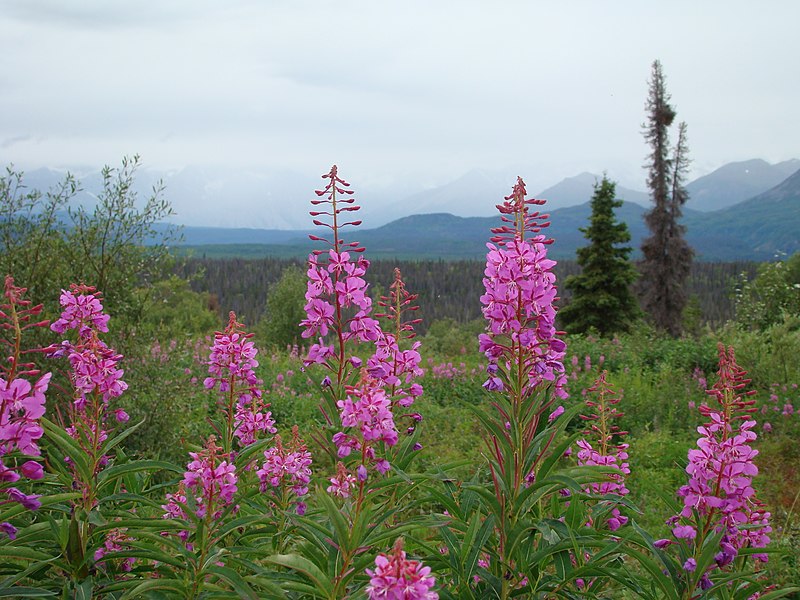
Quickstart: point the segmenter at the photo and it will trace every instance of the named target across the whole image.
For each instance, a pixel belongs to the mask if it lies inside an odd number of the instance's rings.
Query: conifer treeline
[[[484,293],[482,281],[485,262],[472,260],[456,261],[432,260],[410,261],[376,260],[371,263],[367,277],[373,294],[385,294],[393,279],[393,271],[396,266],[400,268],[409,291],[419,294],[420,316],[424,321],[418,329],[422,334],[432,322],[446,318],[464,322],[481,317],[479,296]],[[255,324],[263,315],[270,286],[277,282],[285,268],[291,265],[305,266],[302,262],[295,259],[268,258],[256,259],[221,259],[193,258],[187,260],[177,268],[180,276],[196,275],[192,281],[194,291],[209,292],[223,314],[233,309],[246,324]],[[734,317],[733,301],[731,297],[732,286],[743,272],[751,279],[755,274],[757,263],[755,262],[694,263],[688,283],[687,295],[698,299],[702,322],[718,325]],[[567,300],[567,293],[562,284],[567,276],[578,274],[580,269],[576,261],[560,261],[555,269],[563,301]]]

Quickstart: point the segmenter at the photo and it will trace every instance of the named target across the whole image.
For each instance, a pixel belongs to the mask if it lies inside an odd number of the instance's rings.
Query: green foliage
[[[71,282],[91,285],[105,292],[107,309],[124,323],[132,324],[142,317],[147,295],[134,290],[145,288],[165,276],[170,267],[168,243],[176,237],[176,229],[159,230],[155,227],[173,212],[163,196],[163,187],[157,186],[141,206],[133,185],[140,158],[123,158],[121,168],[104,167],[103,172],[103,189],[93,210],[72,203],[79,187],[70,174],[54,188],[46,192],[25,189],[23,175],[9,167],[0,181],[0,267],[37,298],[56,298],[60,289]]]
[[[266,346],[282,348],[302,344],[300,323],[306,317],[304,309],[305,304],[306,280],[305,274],[298,266],[289,266],[282,273],[279,279],[270,288],[267,294],[265,312],[256,329],[257,336]]]
[[[595,191],[591,202],[592,214],[589,227],[580,229],[591,244],[578,250],[578,263],[582,268],[581,274],[567,277],[564,286],[573,293],[571,301],[559,311],[559,318],[569,333],[583,333],[595,331],[604,336],[628,330],[641,313],[630,287],[637,277],[636,271],[629,259],[631,248],[618,246],[631,240],[626,223],[616,221],[614,209],[622,206],[622,201],[615,198],[615,183],[604,176],[601,182],[595,184]]]
[[[800,362],[797,358],[800,354],[800,317],[785,315],[783,320],[768,326],[762,331],[744,329],[730,325],[719,331],[717,335],[727,344],[732,345],[737,349],[737,356],[740,364],[747,370],[755,385],[762,388],[766,388],[776,382],[800,383]]]
[[[149,288],[137,288],[134,292],[135,296],[134,303],[143,305],[142,314],[136,325],[135,334],[147,341],[156,340],[166,341],[211,333],[221,326],[219,315],[212,309],[208,293],[196,292],[191,290],[189,282],[172,274],[166,279],[156,282]]]
[[[800,251],[786,260],[761,264],[754,279],[749,279],[743,274],[740,279],[740,286],[736,293],[736,321],[742,328],[764,330],[779,323],[790,316],[800,317]]]
[[[462,355],[473,351],[477,347],[479,334],[485,330],[485,321],[481,319],[476,319],[462,325],[451,318],[446,318],[431,322],[425,337],[425,347],[427,351],[435,355],[450,356]]]
[[[4,175],[0,177],[0,270],[4,274],[12,274],[18,283],[27,288],[30,296],[37,298],[54,298],[65,281],[70,281],[70,266],[66,260],[66,241],[64,234],[63,211],[78,189],[75,179],[68,174],[59,185],[46,192],[26,189],[23,174],[8,166]]]
[[[144,308],[141,295],[132,293],[135,288],[146,287],[166,275],[166,269],[170,267],[168,243],[176,236],[176,229],[170,228],[164,234],[154,227],[173,213],[171,206],[163,196],[164,186],[157,184],[150,195],[140,207],[134,185],[135,173],[140,164],[139,156],[131,158],[124,157],[120,168],[103,167],[103,191],[99,194],[97,204],[92,211],[81,205],[69,208],[71,226],[65,233],[67,261],[74,268],[70,281],[82,281],[104,292],[108,310],[125,321],[135,323],[142,315]]]
[[[203,380],[207,375],[207,366],[209,337],[192,338],[180,336],[176,338],[165,338],[160,342],[154,339],[148,344],[131,345],[128,349],[136,352],[126,356],[122,364],[130,391],[120,398],[119,404],[130,416],[132,422],[142,423],[126,442],[126,449],[131,456],[151,459],[166,460],[179,464],[183,461],[188,445],[207,438],[212,432],[208,419],[214,408],[212,400],[202,384]]]

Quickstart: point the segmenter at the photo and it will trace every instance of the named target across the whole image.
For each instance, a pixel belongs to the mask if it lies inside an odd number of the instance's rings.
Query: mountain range
[[[800,250],[800,169],[774,187],[743,201],[719,210],[703,212],[686,208],[682,222],[687,228],[686,238],[696,252],[696,259],[707,261],[747,260],[766,261],[782,254],[790,255]],[[344,231],[345,240],[356,239],[368,248],[371,257],[463,259],[484,257],[490,228],[500,225],[499,217],[461,217],[446,213],[408,215],[378,228]],[[302,256],[320,245],[308,240],[306,231],[291,232],[247,229],[229,230],[186,227],[184,231],[184,246],[193,247],[193,253],[211,256]],[[550,255],[557,258],[573,258],[577,249],[587,243],[579,228],[587,226],[591,212],[590,201],[579,205],[559,208],[548,212],[551,224],[545,232],[557,241],[549,249]],[[635,257],[643,239],[648,233],[643,218],[646,208],[634,202],[625,201],[616,211],[617,219],[628,224]]]
[[[320,186],[320,179],[277,170],[230,170],[189,167],[176,171],[138,170],[135,183],[138,196],[145,197],[160,180],[166,187],[165,195],[177,212],[174,222],[184,224],[182,245],[198,247],[197,251],[215,255],[250,254],[303,255],[311,248],[306,237],[310,230],[308,191]],[[758,159],[727,164],[687,184],[690,199],[683,211],[688,238],[700,260],[771,259],[778,252],[790,253],[798,249],[800,233],[800,160],[795,159],[774,164]],[[445,185],[423,189],[374,186],[356,198],[369,197],[372,210],[362,210],[364,223],[355,236],[370,249],[370,255],[407,257],[424,255],[451,258],[478,257],[484,254],[488,229],[498,224],[494,206],[510,188],[507,175],[474,170]],[[546,209],[553,221],[548,233],[558,241],[550,250],[554,256],[569,257],[586,242],[578,229],[587,225],[590,212],[589,201],[599,176],[585,171],[532,195],[547,199]],[[647,233],[641,217],[649,204],[647,193],[617,185],[617,197],[625,201],[616,215],[628,224],[635,249]],[[91,205],[102,188],[102,177],[96,170],[77,174],[82,191],[75,200]],[[64,172],[40,168],[24,175],[27,188],[45,190],[63,180]]]
[[[188,226],[236,228],[259,228],[277,230],[300,230],[309,226],[308,202],[322,182],[318,176],[277,169],[218,168],[191,166],[171,171],[139,168],[133,186],[141,199],[149,196],[154,185],[161,181],[165,187],[164,195],[176,212],[172,222]],[[366,227],[375,228],[411,214],[448,213],[464,217],[485,217],[494,215],[494,207],[511,188],[515,177],[509,173],[475,169],[443,185],[425,187],[411,180],[389,185],[355,184],[356,197],[363,207],[360,215]],[[795,159],[774,164],[758,159],[725,164],[713,172],[687,184],[690,198],[687,208],[705,212],[728,207],[770,189],[800,168],[800,160]],[[535,197],[547,199],[550,210],[583,204],[591,198],[594,183],[601,175],[584,172],[542,189],[527,187]],[[75,201],[91,206],[102,188],[101,171],[88,169],[74,173],[82,189]],[[63,179],[65,171],[42,168],[25,173],[24,181],[30,189],[48,190]],[[623,200],[645,206],[649,206],[648,193],[618,185],[618,196]]]

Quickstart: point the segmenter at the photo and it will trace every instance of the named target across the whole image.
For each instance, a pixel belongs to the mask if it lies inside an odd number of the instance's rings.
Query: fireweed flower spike
[[[621,496],[627,495],[629,491],[625,485],[625,476],[631,473],[627,462],[629,445],[625,443],[614,443],[614,438],[625,435],[613,421],[623,415],[615,406],[620,402],[615,392],[606,381],[607,372],[604,370],[592,386],[588,389],[586,404],[594,412],[580,417],[590,425],[584,433],[597,441],[595,447],[586,439],[577,440],[579,449],[577,456],[579,465],[597,465],[617,468],[619,472],[609,476],[609,481],[590,483],[587,491],[597,495],[615,494]],[[622,515],[618,507],[613,507],[607,522],[609,530],[614,531],[628,522],[628,518]],[[596,394],[597,400],[592,400]]]
[[[418,561],[408,559],[403,548],[403,538],[398,538],[389,554],[380,554],[375,560],[375,570],[367,569],[366,573],[370,578],[370,583],[366,589],[367,598],[371,600],[438,600],[438,593],[432,590],[436,579],[430,574],[432,569],[424,566]]]
[[[106,464],[109,458],[101,454],[101,446],[108,437],[107,425],[108,417],[115,413],[108,405],[128,388],[122,377],[124,373],[118,366],[122,356],[106,345],[99,337],[99,333],[108,332],[108,315],[104,313],[100,293],[90,286],[73,284],[69,291],[63,290],[59,301],[63,310],[60,318],[51,325],[51,329],[58,333],[65,333],[70,330],[77,330],[78,338],[76,343],[66,340],[47,349],[50,356],[67,358],[71,366],[70,378],[74,391],[74,399],[70,407],[69,415],[70,425],[65,429],[86,452],[90,459],[91,471],[95,477]],[[90,509],[94,504],[94,486],[92,481],[80,481],[76,475],[84,496],[84,507]]]
[[[261,491],[265,492],[269,485],[273,488],[280,488],[284,500],[283,504],[287,503],[286,498],[289,492],[295,496],[297,500],[295,507],[296,512],[301,515],[305,513],[306,506],[302,499],[308,492],[308,486],[311,476],[312,457],[305,444],[299,436],[297,425],[292,428],[292,438],[288,447],[284,447],[280,435],[275,435],[275,445],[264,452],[265,461],[260,469],[256,471],[261,487]]]
[[[497,560],[492,562],[502,583],[493,593],[506,598],[512,589],[530,584],[524,576],[507,578],[504,573],[515,573],[519,557],[513,544],[509,544],[509,533],[540,509],[527,502],[531,495],[525,492],[534,484],[540,485],[540,469],[552,451],[554,439],[566,422],[558,402],[568,397],[565,387],[567,379],[562,362],[566,346],[557,336],[555,325],[557,291],[552,270],[556,263],[547,258],[546,246],[551,242],[539,231],[549,223],[539,222],[545,217],[529,210],[531,206],[544,204],[544,200],[527,200],[524,182],[519,178],[511,193],[498,208],[505,224],[493,230],[492,243],[487,244],[488,250],[483,281],[485,292],[480,298],[488,329],[479,338],[479,347],[488,359],[486,388],[491,394],[491,411],[480,412],[479,417],[484,425],[492,489],[496,502],[490,505],[494,518]]]
[[[395,278],[390,287],[390,295],[381,297],[379,304],[385,312],[376,315],[377,318],[384,318],[388,323],[376,343],[376,351],[367,363],[367,369],[372,376],[383,381],[393,406],[397,405],[407,408],[423,393],[423,387],[413,380],[424,372],[420,367],[421,357],[419,352],[420,342],[411,342],[410,348],[404,350],[400,347],[402,340],[412,340],[415,336],[414,325],[420,323],[421,319],[403,319],[407,313],[412,313],[420,308],[414,303],[418,296],[407,291],[399,269],[395,267],[394,274]]]
[[[276,433],[275,423],[268,408],[269,404],[263,401],[262,382],[256,375],[255,370],[259,363],[256,359],[258,351],[251,339],[254,334],[245,332],[243,324],[237,322],[235,312],[229,312],[229,324],[223,332],[216,332],[209,359],[209,376],[203,382],[207,390],[218,389],[222,396],[220,405],[226,421],[226,434],[224,443],[228,452],[232,449],[232,436],[237,438],[241,448],[254,443],[260,433]]]
[[[196,453],[189,452],[193,460],[188,464],[182,483],[185,489],[194,493],[197,505],[196,514],[201,519],[208,515],[215,520],[220,517],[224,508],[232,503],[237,490],[237,479],[235,466],[227,460],[222,448],[216,445],[214,436],[211,436],[202,451]]]
[[[341,422],[346,431],[335,434],[333,440],[336,445],[339,457],[343,458],[351,454],[352,450],[361,451],[362,467],[368,462],[373,463],[376,470],[381,473],[386,473],[391,465],[377,453],[378,442],[383,442],[388,446],[394,446],[398,440],[398,433],[394,420],[391,403],[381,382],[364,373],[357,386],[347,386],[348,394],[345,399],[337,402],[340,412]],[[365,471],[363,480],[367,478]]]
[[[25,460],[25,456],[37,456],[41,454],[38,443],[44,432],[39,422],[45,411],[45,396],[51,376],[50,372],[41,376],[34,364],[23,360],[24,353],[33,352],[22,348],[22,334],[30,328],[47,326],[48,322],[39,320],[43,305],[32,306],[29,300],[23,299],[26,289],[16,286],[12,277],[6,276],[4,284],[3,300],[0,304],[0,328],[11,332],[9,339],[2,337],[4,356],[8,359],[0,362],[0,503],[17,502],[29,510],[36,510],[40,505],[37,495],[26,495],[14,487],[6,487],[24,478],[34,480],[43,478],[42,466],[34,460]],[[17,531],[11,523],[2,522],[0,529],[13,540]],[[33,384],[26,378],[38,378]]]
[[[496,234],[489,245],[484,281],[485,294],[481,296],[482,310],[488,322],[487,333],[480,335],[480,348],[489,361],[488,372],[490,376],[483,386],[492,391],[501,391],[510,385],[519,399],[530,394],[542,383],[553,385],[557,398],[566,398],[566,376],[562,361],[565,353],[565,343],[556,337],[555,322],[557,290],[552,269],[556,263],[547,258],[546,245],[553,241],[538,233],[550,223],[539,223],[537,219],[547,217],[536,212],[529,213],[529,206],[544,204],[543,200],[525,200],[526,191],[523,180],[519,178],[512,194],[498,208],[505,223],[514,223],[491,230]],[[535,233],[534,237],[527,239],[525,233]]]
[[[687,554],[697,560],[709,535],[722,534],[719,551],[714,558],[714,562],[705,573],[699,574],[697,585],[704,587],[712,585],[710,577],[715,569],[723,569],[735,560],[741,548],[765,548],[770,540],[770,515],[756,498],[752,483],[758,470],[753,461],[758,452],[749,445],[756,439],[754,413],[754,400],[748,399],[755,391],[743,391],[750,381],[736,362],[733,348],[726,348],[720,343],[718,381],[707,392],[714,402],[701,405],[699,411],[710,420],[697,429],[701,436],[697,442],[697,448],[688,452],[689,465],[685,468],[691,479],[676,492],[683,500],[683,510],[669,521],[673,524],[672,534],[687,547]],[[759,561],[767,562],[767,554],[753,554]]]
[[[331,385],[334,396],[341,395],[344,383],[355,368],[346,348],[347,341],[374,342],[382,336],[377,319],[371,318],[372,301],[366,293],[368,285],[363,278],[369,266],[369,261],[359,255],[365,250],[356,242],[344,242],[341,237],[341,227],[360,225],[360,220],[345,220],[349,213],[358,211],[360,207],[354,204],[349,184],[338,176],[338,168],[334,165],[328,174],[321,176],[329,181],[324,189],[315,191],[319,199],[312,200],[312,205],[325,209],[310,211],[314,224],[331,230],[330,237],[309,236],[312,240],[325,242],[330,247],[328,251],[314,250],[308,260],[308,279],[305,310],[306,318],[300,324],[303,328],[302,337],[319,340],[310,347],[305,364],[320,363],[331,372]],[[326,416],[330,420],[335,409],[334,402],[329,402]]]

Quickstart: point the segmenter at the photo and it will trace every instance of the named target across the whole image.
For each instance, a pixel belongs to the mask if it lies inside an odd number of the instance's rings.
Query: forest
[[[482,279],[486,263],[478,261],[440,261],[426,260],[411,261],[378,259],[371,262],[367,280],[372,290],[385,290],[392,281],[394,268],[400,268],[407,285],[417,293],[422,319],[420,332],[424,333],[431,324],[438,320],[452,319],[461,324],[481,318],[479,297],[483,290]],[[306,269],[301,261],[283,258],[246,259],[242,258],[185,258],[174,268],[177,275],[190,281],[193,290],[211,294],[214,305],[233,310],[247,322],[256,324],[264,315],[268,294],[288,266]],[[724,263],[706,262],[694,262],[687,286],[696,308],[695,318],[699,326],[718,327],[734,318],[734,300],[737,286],[754,277],[758,263],[741,261]],[[581,272],[576,260],[559,260],[554,270],[559,281]],[[560,290],[561,302],[569,302],[569,290]]]

